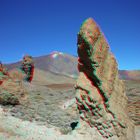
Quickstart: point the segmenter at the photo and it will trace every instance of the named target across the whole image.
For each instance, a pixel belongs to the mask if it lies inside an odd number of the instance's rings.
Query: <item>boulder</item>
[[[5,105],[18,105],[19,104],[19,100],[18,100],[17,96],[16,96],[13,94],[9,93],[5,91],[5,92],[0,93],[0,104]]]

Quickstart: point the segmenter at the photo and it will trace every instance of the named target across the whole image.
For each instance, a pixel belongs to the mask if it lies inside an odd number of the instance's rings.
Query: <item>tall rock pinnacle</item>
[[[93,128],[97,130],[101,139],[110,138],[114,140],[134,140],[134,131],[132,122],[128,119],[126,104],[127,106],[127,99],[125,93],[125,87],[123,83],[119,78],[117,64],[116,60],[113,55],[109,50],[109,46],[103,34],[97,24],[93,21],[94,20],[90,18],[85,21],[81,27],[80,31],[78,34],[78,43],[77,41],[79,58],[78,61],[78,67],[80,74],[78,78],[76,86],[75,85],[76,91],[76,99],[77,107],[79,111],[81,120],[81,124],[84,124],[84,126]]]

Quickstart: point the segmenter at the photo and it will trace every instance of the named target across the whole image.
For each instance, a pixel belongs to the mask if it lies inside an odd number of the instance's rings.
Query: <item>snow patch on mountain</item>
[[[57,58],[59,56],[65,55],[61,52],[55,51],[51,53],[51,57],[53,58]]]

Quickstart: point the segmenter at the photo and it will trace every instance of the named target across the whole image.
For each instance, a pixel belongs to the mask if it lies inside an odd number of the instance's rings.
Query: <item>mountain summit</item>
[[[41,56],[37,57],[33,57],[34,62],[35,64],[35,68],[40,69],[45,71],[49,71],[57,74],[64,75],[71,77],[74,77],[78,75],[77,64],[77,57],[71,55],[56,51],[53,52],[48,55]],[[21,62],[15,62],[17,63],[8,64],[7,66],[9,70],[10,70],[16,67],[19,67]]]

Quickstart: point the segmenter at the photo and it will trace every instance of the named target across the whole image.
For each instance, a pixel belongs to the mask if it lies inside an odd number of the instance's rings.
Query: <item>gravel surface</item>
[[[73,122],[78,121],[78,114],[76,110],[76,106],[70,107],[66,108],[68,109],[62,108],[66,101],[67,102],[75,97],[75,92],[74,88],[69,89],[59,90],[53,90],[47,87],[47,85],[32,85],[25,83],[26,90],[28,91],[27,94],[26,100],[23,100],[20,105],[12,106],[2,106],[3,108],[13,116],[19,118],[23,120],[31,121],[35,121],[38,123],[36,124],[45,125],[46,123],[60,128],[63,131],[71,131],[71,126],[69,125]]]

